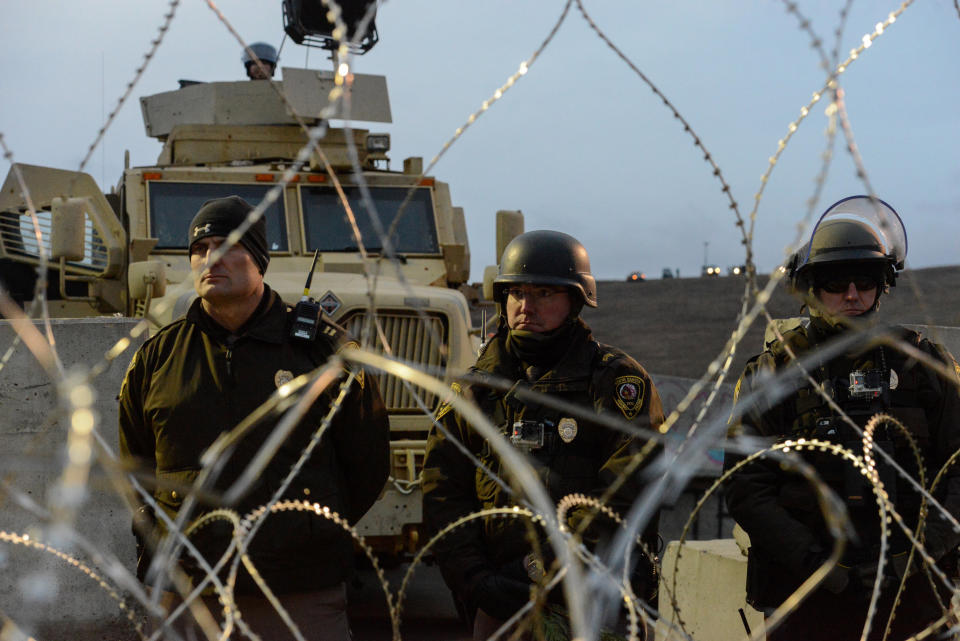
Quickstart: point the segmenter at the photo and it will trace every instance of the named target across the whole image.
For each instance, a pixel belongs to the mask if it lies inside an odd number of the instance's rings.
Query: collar
[[[234,335],[220,325],[203,310],[201,298],[197,298],[192,304],[186,315],[186,319],[220,344],[242,337],[246,337],[270,343],[282,344],[286,333],[286,305],[268,285],[264,284],[264,293],[256,309],[244,325]]]
[[[585,379],[590,377],[592,364],[596,353],[596,345],[589,327],[582,319],[578,319],[568,347],[557,363],[550,369],[539,377],[532,385],[538,388],[556,383]],[[485,350],[472,370],[474,374],[479,374],[482,378],[495,377],[514,381],[526,378],[522,364],[506,347],[507,330],[504,326],[489,342]]]

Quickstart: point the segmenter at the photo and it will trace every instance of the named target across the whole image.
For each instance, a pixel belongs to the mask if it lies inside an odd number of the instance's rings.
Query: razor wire
[[[753,229],[763,192],[775,165],[799,126],[808,115],[813,107],[827,91],[834,91],[836,108],[841,116],[840,120],[848,141],[848,148],[858,168],[858,176],[868,187],[868,192],[872,195],[873,191],[869,186],[867,175],[852,137],[852,130],[843,114],[842,101],[842,94],[834,78],[845,72],[848,66],[867,49],[875,38],[882,34],[911,3],[906,1],[896,10],[890,13],[885,21],[879,23],[873,32],[865,36],[860,46],[852,51],[850,56],[842,63],[831,65],[834,69],[823,88],[814,93],[814,99],[800,110],[801,115],[788,125],[788,132],[778,143],[778,149],[769,161],[767,170],[762,177],[760,188],[756,194],[754,206],[749,215],[750,225],[746,230],[729,187],[723,177],[719,167],[693,131],[687,121],[665,96],[660,93],[646,78],[642,71],[625,57],[594,23],[587,13],[581,1],[577,0],[577,6],[584,18],[601,39],[635,71],[673,113],[674,117],[684,125],[684,130],[694,137],[694,144],[704,152],[706,160],[710,163],[716,177],[720,180],[723,192],[730,202],[730,207],[734,210],[738,226],[744,234],[744,242],[748,266],[752,264],[752,251]],[[62,388],[59,394],[68,401],[73,418],[68,438],[76,438],[80,440],[67,441],[75,453],[71,458],[79,467],[64,469],[64,477],[70,481],[69,487],[75,489],[86,485],[88,481],[87,471],[91,462],[92,449],[89,440],[99,436],[96,430],[97,418],[89,414],[89,382],[106,369],[106,365],[119,357],[131,346],[137,337],[146,327],[146,320],[138,327],[137,334],[132,334],[130,339],[124,339],[109,350],[104,359],[88,371],[85,375],[65,377],[62,371],[57,374],[51,374],[51,378],[60,379]],[[753,288],[753,305],[748,305],[750,298],[745,291],[743,305],[736,329],[732,334],[726,348],[711,364],[704,378],[697,382],[674,412],[673,411],[664,426],[663,433],[668,432],[671,425],[690,407],[692,402],[710,377],[720,372],[709,397],[694,422],[694,428],[703,418],[708,408],[712,403],[732,361],[733,352],[749,327],[759,316],[770,317],[766,305],[773,287],[782,278],[782,274],[773,274],[765,289],[761,290],[754,285],[755,270],[748,269],[748,279]],[[526,75],[530,67],[554,36],[566,17],[572,1],[568,1],[564,6],[562,14],[547,38],[531,57],[522,63],[517,71],[509,77],[508,81],[494,92],[492,99],[484,102],[481,109],[469,116],[464,126],[460,127],[433,158],[425,171],[417,179],[411,187],[407,197],[409,199],[419,180],[432,170],[452,144],[456,142],[470,125],[491,106],[522,76]],[[373,367],[379,367],[392,372],[407,383],[433,389],[438,396],[442,390],[442,385],[439,380],[429,378],[407,365],[377,357],[372,354],[362,353],[348,355],[359,361]],[[113,120],[114,117],[129,95],[133,87],[145,69],[147,64],[159,46],[174,14],[178,1],[174,0],[170,5],[170,13],[166,15],[158,37],[153,43],[153,47],[145,57],[143,65],[138,69],[133,82],[129,83],[117,106],[99,132],[97,139],[91,146],[86,159],[81,164],[81,169]],[[245,227],[232,233],[224,244],[221,254],[240,238],[245,230],[259,218],[270,204],[280,197],[284,188],[297,171],[289,166],[283,176],[282,180],[257,207],[245,223]],[[399,218],[399,214],[389,230],[385,231],[376,214],[374,206],[368,192],[364,197],[367,208],[384,248],[390,247],[390,237]],[[49,349],[47,349],[45,358],[49,357],[56,358],[56,352],[49,323],[50,314],[46,308],[45,288],[41,292],[38,285],[38,296],[34,299],[44,306],[41,315],[47,327]],[[311,154],[320,151],[317,146],[325,131],[308,131],[308,143],[298,156],[298,161],[301,165]],[[375,323],[376,308],[375,303],[376,281],[379,271],[374,274],[371,282],[366,261],[364,261],[365,274],[368,278],[368,290],[370,305],[368,316],[369,322]],[[362,254],[364,253],[359,230],[342,188],[338,194],[350,220]],[[255,523],[262,522],[263,517],[273,511],[289,508],[288,504],[276,502],[279,498],[279,492],[271,504],[263,507],[259,513],[253,517]],[[356,152],[352,139],[348,137],[347,142],[356,175],[361,175],[360,186],[362,195],[366,186],[363,181]],[[571,612],[574,625],[583,638],[591,638],[596,630],[585,628],[586,622],[578,619],[581,615]],[[244,538],[242,526],[238,531],[237,552],[233,567],[236,568],[239,562],[247,563],[239,552],[250,540]],[[394,616],[394,607],[390,607],[392,620],[395,615],[396,624],[394,634],[398,636],[400,604],[403,592],[401,587]],[[37,344],[37,335],[26,329],[17,329],[17,339],[30,338],[30,344]],[[692,447],[689,454],[681,449],[676,462],[679,468],[683,468],[683,458],[693,459],[697,450]],[[543,518],[549,521],[550,513],[547,504],[542,502],[542,494],[537,508],[546,512],[546,516],[530,512],[535,518]],[[536,496],[537,481],[532,477],[527,477],[526,482],[520,484],[525,488],[533,490]],[[575,574],[571,577],[568,573],[564,577],[564,581],[570,580],[574,585],[578,585],[585,579],[579,579]],[[661,497],[651,497],[645,501],[648,508],[658,503]],[[652,443],[662,438],[662,434],[644,434]],[[349,96],[338,95],[329,102],[333,105],[337,100],[345,98],[344,104],[349,105]],[[914,541],[915,545],[911,550],[917,550],[921,555],[925,555],[920,541]],[[29,205],[30,211],[34,218],[34,227],[37,233],[40,233],[33,206]],[[390,348],[381,329],[377,332],[386,349]],[[326,166],[329,175],[336,181],[336,174],[327,161]],[[378,261],[394,258],[389,251],[385,251]],[[607,566],[602,563],[593,566],[593,571],[598,573]],[[76,505],[77,497],[68,497],[67,507]],[[931,559],[926,557],[924,568],[936,570],[935,564],[931,569]],[[310,441],[313,446],[322,437],[322,426],[315,436],[316,441]],[[310,509],[319,510],[320,506],[299,506],[291,509]],[[950,517],[936,501],[932,501],[933,507]],[[29,204],[29,193],[26,185],[22,184],[23,193]],[[523,470],[523,461],[518,459],[507,466],[516,465]],[[382,582],[389,605],[390,594],[384,580]],[[336,3],[329,3],[335,15],[339,15]],[[556,403],[549,397],[539,399],[546,404]],[[283,418],[287,422],[296,420],[296,413],[292,412],[289,416],[294,418]],[[363,348],[370,347],[364,331]],[[188,282],[184,281],[180,288],[185,292],[188,288]],[[416,399],[422,407],[426,406],[419,394]],[[9,159],[13,157],[4,146],[5,156]],[[789,11],[795,11],[795,5],[786,4]],[[398,280],[403,280],[402,272],[397,268]],[[944,369],[940,363],[924,363],[929,366],[939,366]],[[909,479],[909,475],[901,469],[898,473]],[[453,403],[458,403],[454,396],[446,396]],[[825,161],[821,176],[825,176],[827,164]],[[471,409],[465,406],[461,409],[465,413],[470,413]],[[710,441],[706,438],[700,438],[701,445]],[[338,69],[338,78],[345,78],[348,73],[340,74]],[[597,511],[604,512],[602,500]],[[288,478],[289,482],[295,475],[295,468]],[[818,179],[817,186],[818,191],[822,184],[822,180]],[[208,4],[216,11],[214,3],[208,0]],[[230,28],[221,12],[221,20]],[[477,416],[478,425],[486,425]],[[397,260],[391,260],[393,266],[398,267]],[[416,561],[420,559],[419,555],[411,567],[411,571],[416,565]],[[3,315],[8,316],[7,312],[9,308],[5,306]],[[279,423],[275,434],[281,434]],[[488,426],[482,429],[494,430],[494,426]],[[504,450],[504,454],[509,458],[509,450]],[[921,491],[926,492],[924,487],[921,479]],[[846,15],[846,9],[840,13],[842,17]],[[819,572],[819,579],[827,575]],[[785,604],[780,608],[785,611],[788,609]],[[798,238],[803,232],[801,228],[798,232]],[[15,343],[7,353],[16,348]],[[364,547],[369,557],[371,551]],[[617,429],[622,429],[624,425],[617,425]],[[44,268],[42,278],[48,271]],[[954,528],[959,526],[954,519]],[[490,436],[494,437],[495,432],[490,432]],[[811,212],[815,204],[810,204]],[[223,594],[229,593],[226,588]],[[0,373],[4,372],[0,365]],[[42,262],[46,256],[41,256]],[[564,572],[569,566],[564,566]],[[5,355],[5,362],[9,358]],[[882,450],[878,450],[882,457]],[[811,582],[810,589],[814,586]],[[881,504],[881,510],[885,505]],[[349,378],[346,384],[349,385]],[[335,412],[335,407],[331,411]],[[375,559],[371,557],[375,564]]]

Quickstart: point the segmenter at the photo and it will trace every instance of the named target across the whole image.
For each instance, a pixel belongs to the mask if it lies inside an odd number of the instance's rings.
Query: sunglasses
[[[877,288],[878,286],[876,279],[866,276],[854,276],[849,276],[833,278],[819,283],[818,288],[830,293],[838,294],[848,291],[851,282],[859,292],[869,291]]]

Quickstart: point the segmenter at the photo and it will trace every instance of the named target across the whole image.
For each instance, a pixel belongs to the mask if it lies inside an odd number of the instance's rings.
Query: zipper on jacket
[[[237,342],[236,337],[231,335],[227,337],[224,343],[225,351],[225,363],[227,376],[231,383],[233,382],[232,369],[232,356],[233,348]]]

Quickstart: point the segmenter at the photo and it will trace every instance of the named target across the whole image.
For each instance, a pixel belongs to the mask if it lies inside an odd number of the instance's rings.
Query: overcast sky
[[[473,258],[472,280],[481,280],[483,266],[494,263],[494,215],[497,209],[522,209],[528,229],[554,228],[577,236],[589,249],[595,274],[615,280],[636,269],[658,278],[662,267],[679,268],[684,277],[699,274],[707,241],[708,261],[725,267],[745,260],[739,232],[720,185],[689,135],[650,89],[595,35],[574,5],[553,41],[517,84],[470,128],[432,172],[450,185],[454,203],[465,208]],[[716,159],[744,216],[749,214],[771,155],[826,76],[808,35],[780,1],[761,0],[649,2],[584,0],[584,6],[602,30],[677,108]],[[960,20],[952,0],[927,0],[913,3],[841,76],[853,132],[873,188],[901,214],[910,236],[909,267],[957,264],[960,235]],[[159,0],[35,0],[3,3],[0,58],[6,61],[0,105],[0,130],[16,161],[76,169],[158,32],[170,3]],[[433,157],[454,131],[537,49],[561,15],[564,0],[392,0],[381,7],[376,20],[382,40],[372,52],[354,60],[354,71],[388,76],[394,124],[370,126],[392,134],[392,168],[401,169],[404,156]],[[134,165],[154,164],[161,145],[144,135],[138,96],[174,89],[179,78],[210,81],[242,78],[240,47],[203,0],[183,0],[158,52],[86,169],[106,188],[118,182],[126,148]],[[814,192],[826,141],[825,99],[803,121],[773,172],[758,210],[755,251],[761,272],[778,265]],[[219,6],[245,39],[280,44],[283,37],[280,0],[220,0]],[[840,197],[866,192],[840,137],[816,215]],[[900,4],[870,1],[854,2],[840,46],[843,57]],[[839,20],[839,1],[798,2],[829,54]],[[280,65],[331,68],[323,53],[286,42]]]

